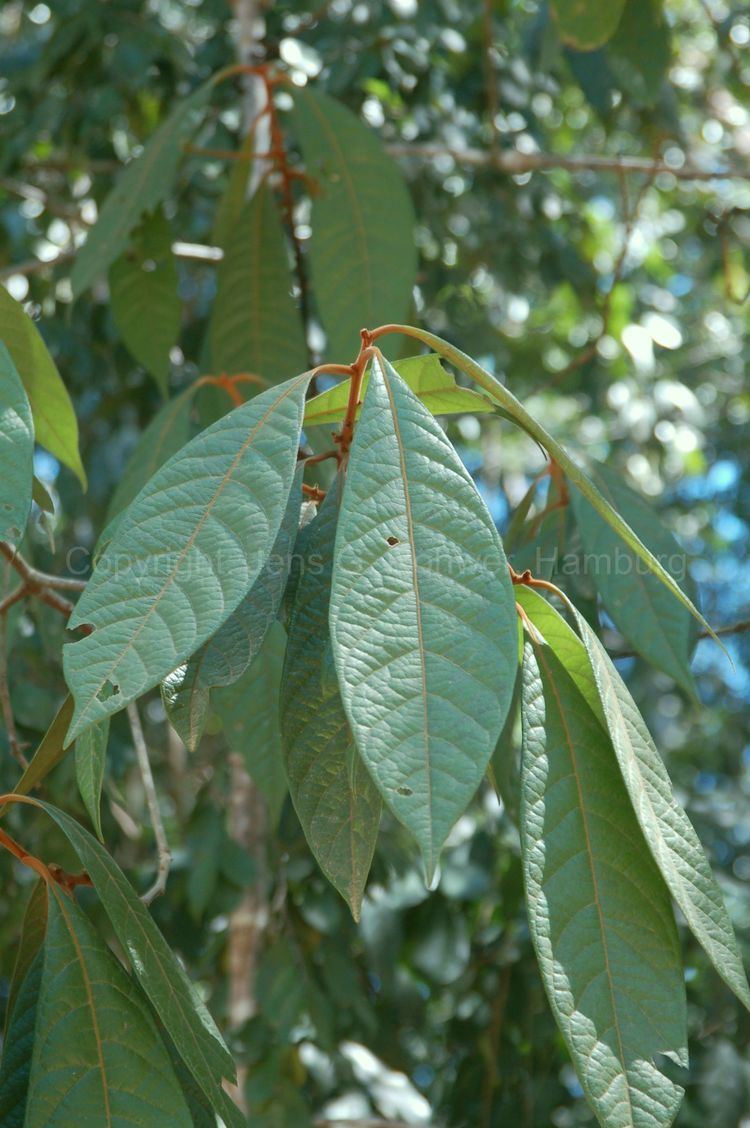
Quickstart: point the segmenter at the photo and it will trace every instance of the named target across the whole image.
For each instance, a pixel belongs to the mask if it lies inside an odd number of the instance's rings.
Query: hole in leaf
[[[12,504],[5,502],[7,503],[3,503],[3,509],[8,512],[11,512],[13,508]]]
[[[389,546],[394,546],[400,543],[399,538],[391,535],[387,538],[387,542]]]
[[[120,691],[119,685],[111,681],[106,681],[100,688],[96,696],[98,701],[103,703],[118,695]]]
[[[396,790],[399,795],[407,797],[413,795],[412,789],[407,786],[399,786]]]

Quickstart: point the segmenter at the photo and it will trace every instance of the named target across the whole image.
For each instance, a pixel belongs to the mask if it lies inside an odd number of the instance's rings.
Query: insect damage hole
[[[392,535],[387,537],[387,544],[390,546],[394,546],[400,543],[399,538]]]
[[[399,795],[407,797],[414,795],[412,789],[407,786],[399,786],[396,790]]]

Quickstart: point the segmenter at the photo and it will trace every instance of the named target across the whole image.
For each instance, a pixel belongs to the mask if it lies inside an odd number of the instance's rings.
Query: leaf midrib
[[[586,854],[590,872],[604,959],[605,971],[610,997],[612,1012],[612,1026],[615,1032],[619,1058],[623,1073],[630,1123],[635,1124],[632,1102],[629,1077],[626,1065],[622,1034],[611,969],[608,942],[595,867],[587,813],[584,800],[579,767],[576,755],[575,746],[562,703],[552,671],[544,656],[543,649],[532,635],[531,642],[535,649],[540,665],[544,667],[556,704],[568,749],[577,792],[586,849]]]
[[[208,503],[192,534],[178,555],[176,562],[155,599],[125,646],[91,695],[88,703],[78,719],[77,730],[81,731],[81,725],[104,686],[109,682],[127,653],[131,651],[174,580],[186,555],[192,547],[199,533],[209,516],[220,495],[232,477],[245,452],[268,419],[289,396],[310,376],[305,372],[293,382],[289,388],[272,402],[243,442]]]

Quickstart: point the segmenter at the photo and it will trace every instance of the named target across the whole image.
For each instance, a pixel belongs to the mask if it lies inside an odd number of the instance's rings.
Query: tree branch
[[[712,633],[704,629],[699,632],[697,636],[698,640],[707,639],[715,635],[721,637],[734,636],[750,632],[750,619],[715,628]],[[616,660],[641,656],[635,650],[614,646],[610,644],[607,648],[611,658]]]
[[[154,833],[157,850],[157,869],[156,878],[152,886],[142,895],[141,900],[148,905],[158,896],[164,893],[171,866],[172,857],[164,828],[159,806],[157,793],[140,718],[135,702],[131,702],[126,709],[134,747],[143,784],[149,817]]]

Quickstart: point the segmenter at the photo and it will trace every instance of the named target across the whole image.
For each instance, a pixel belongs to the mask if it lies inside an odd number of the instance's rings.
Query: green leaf
[[[245,1122],[222,1088],[222,1077],[233,1082],[235,1075],[234,1064],[209,1014],[198,998],[184,971],[143,904],[117,865],[102,846],[82,827],[65,813],[49,804],[36,801],[59,826],[75,851],[91,880],[119,941],[127,955],[135,975],[188,1068],[229,1128],[244,1128]]]
[[[231,752],[240,754],[244,759],[247,770],[264,797],[272,826],[277,825],[288,789],[281,743],[280,720],[280,693],[282,670],[287,641],[283,627],[276,621],[267,633],[260,651],[238,680],[232,685],[215,691],[212,695],[212,703],[222,723],[224,736]]]
[[[688,611],[675,601],[656,576],[649,572],[636,555],[620,538],[577,488],[571,490],[571,502],[582,540],[587,568],[606,610],[617,628],[646,660],[669,675],[690,694],[698,696],[690,670],[690,656],[692,648],[692,622]],[[654,509],[624,483],[619,472],[603,464],[592,470],[592,479],[601,494],[624,519],[669,574],[686,582],[686,555]]]
[[[308,367],[307,350],[301,317],[291,292],[292,278],[285,238],[273,191],[263,183],[242,211],[234,228],[218,273],[217,291],[209,329],[211,365],[216,373],[250,373],[276,384]]]
[[[28,973],[44,941],[47,926],[48,896],[45,883],[39,879],[34,886],[25,911],[21,935],[8,993],[6,1009],[5,1029],[3,1033],[3,1044],[7,1046],[7,1035],[16,1000]]]
[[[63,702],[42,739],[31,760],[15,787],[14,794],[26,795],[39,785],[46,776],[60,763],[67,753],[65,738],[73,713],[74,705],[72,696],[68,695]]]
[[[130,247],[112,266],[109,274],[110,300],[113,317],[124,342],[135,359],[153,374],[163,394],[167,394],[170,363],[170,351],[176,342],[180,331],[181,312],[176,261],[172,253],[172,228],[161,211],[156,211],[143,222],[133,239]]]
[[[36,441],[74,472],[85,490],[86,478],[80,458],[78,446],[78,426],[71,400],[55,365],[35,324],[25,313],[22,306],[11,297],[4,287],[0,286],[0,339],[7,348],[23,383],[31,408]]]
[[[417,262],[414,238],[414,213],[407,188],[396,164],[385,154],[377,135],[340,103],[310,86],[295,90],[292,127],[303,154],[308,176],[313,179],[311,233],[308,249],[313,290],[328,341],[327,353],[332,359],[346,361],[357,354],[360,329],[405,316],[410,309]]]
[[[79,252],[71,273],[71,282],[74,299],[81,295],[125,250],[131,233],[144,213],[153,211],[171,191],[182,153],[181,145],[196,129],[201,119],[214,84],[213,78],[201,86],[188,97],[176,105],[166,120],[148,141],[140,155],[129,163],[120,174],[114,188],[105,201],[97,221]]]
[[[656,1069],[654,1058],[662,1053],[687,1066],[685,994],[678,936],[669,896],[636,821],[607,737],[554,654],[545,645],[525,644],[522,699],[523,738],[521,828],[522,858],[531,933],[548,997],[588,1099],[604,1128],[668,1128],[681,1102],[682,1090]]]
[[[23,385],[7,348],[0,341],[0,539],[20,540],[24,533],[32,503],[34,437],[33,423],[30,406]]]
[[[55,509],[54,502],[47,488],[39,478],[34,475],[32,485],[32,496],[33,500],[45,514],[54,514]]]
[[[325,678],[326,656],[329,643],[328,615],[339,499],[339,479],[335,479],[307,536],[289,623],[289,635],[281,689],[281,729],[290,794],[308,842],[323,872],[348,903],[355,919],[359,919],[363,894],[377,839],[382,806],[378,791],[356,751],[336,678]]]
[[[435,354],[425,354],[396,361],[393,366],[402,378],[434,415],[493,412],[496,408],[486,397],[466,388],[459,387],[452,376],[443,367]],[[350,380],[346,380],[307,401],[305,413],[305,426],[334,424],[343,420],[348,402]],[[366,392],[370,377],[367,371],[362,382],[362,397]]]
[[[618,83],[631,100],[642,106],[653,106],[657,101],[670,63],[671,55],[669,28],[661,0],[630,0],[626,5],[616,32],[608,46],[608,57]]]
[[[230,244],[234,229],[245,204],[252,165],[252,158],[255,142],[255,131],[250,129],[238,151],[238,159],[232,161],[226,188],[217,205],[211,237],[213,243],[226,250]]]
[[[150,479],[115,529],[69,622],[71,628],[88,622],[94,629],[88,636],[63,648],[64,671],[77,705],[68,737],[69,741],[90,724],[122,708],[168,675],[220,627],[248,592],[266,562],[281,524],[295,472],[308,373],[263,393],[217,421],[180,450]]]
[[[0,1124],[5,1128],[25,1128],[27,1099],[32,1056],[36,1032],[36,1019],[43,964],[43,952],[38,947],[20,986],[3,1044],[3,1053],[0,1068]]]
[[[557,21],[562,39],[565,43],[584,51],[592,50],[600,46],[612,37],[616,30],[626,6],[626,0],[608,0],[604,3],[600,0],[551,0],[551,10]]]
[[[459,349],[431,333],[411,326],[403,326],[408,335],[422,341],[479,384],[495,402],[499,404],[513,421],[546,450],[564,472],[569,482],[576,486],[601,516],[674,596],[710,634],[721,645],[720,641],[704,618],[674,580],[626,522],[612,507],[588,476],[573,460],[564,449],[534,418],[505,386]]]
[[[153,1128],[155,1122],[181,1128],[193,1128],[189,1112],[150,1013],[138,989],[72,898],[67,897],[57,885],[50,888],[48,927],[37,1009],[36,1028],[24,1128],[47,1128],[55,1124],[92,1123],[121,1128]]]
[[[108,524],[129,505],[153,475],[168,459],[185,445],[190,438],[194,391],[194,387],[189,387],[162,406],[142,433],[113,495],[107,511]]]
[[[750,993],[740,951],[722,895],[700,842],[686,813],[674,797],[669,777],[648,730],[633,699],[598,638],[580,615],[576,615],[577,626],[587,654],[606,723],[625,784],[645,838],[667,885],[693,933],[706,952],[718,973],[740,1000],[750,1009]]]
[[[517,664],[517,633],[515,603],[502,546],[491,518],[472,481],[440,426],[387,362],[375,362],[352,448],[339,519],[331,598],[331,636],[343,701],[361,754],[392,812],[416,836],[431,880],[444,840],[480,784],[509,708]]]
[[[266,634],[278,615],[288,576],[291,558],[298,527],[302,495],[301,487],[304,467],[298,464],[282,523],[268,559],[248,594],[215,634],[183,665],[165,679],[162,695],[169,720],[190,750],[195,751],[204,729],[210,702],[210,690],[214,687],[230,685],[238,680],[259,652]]]
[[[79,735],[75,743],[75,755],[76,777],[80,794],[99,839],[103,841],[100,806],[109,732],[109,718],[91,726]]]

